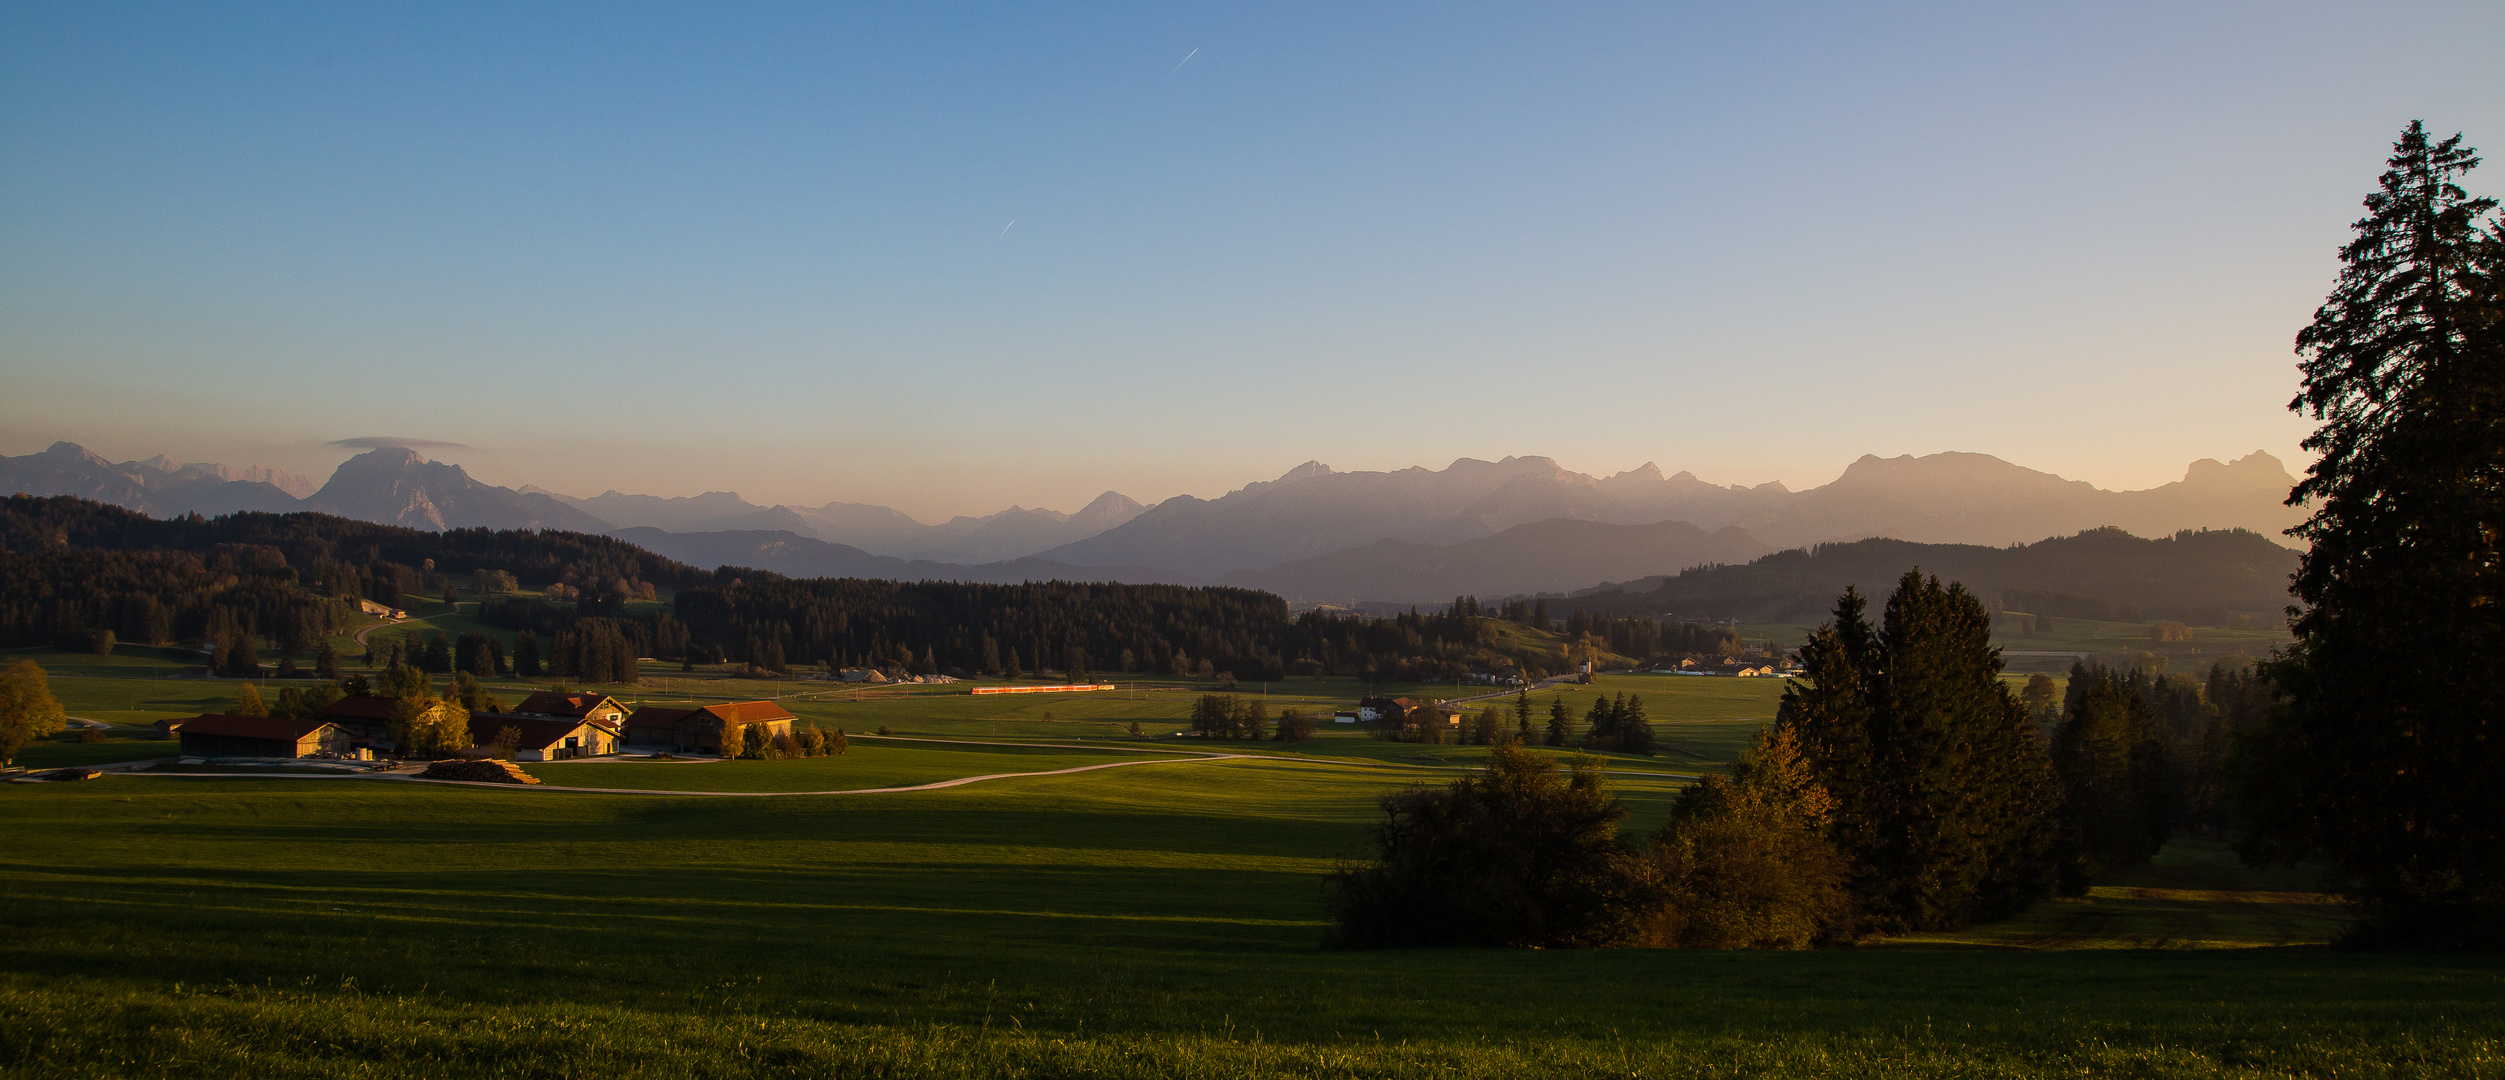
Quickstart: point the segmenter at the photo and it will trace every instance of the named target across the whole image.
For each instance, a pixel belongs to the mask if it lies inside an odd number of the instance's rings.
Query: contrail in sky
[[[1005,238],[1005,234],[1015,224],[1015,220],[1013,218],[1004,228],[998,238]]]
[[[1200,48],[1196,47],[1169,72],[1172,74],[1178,72],[1191,58],[1197,54]]]

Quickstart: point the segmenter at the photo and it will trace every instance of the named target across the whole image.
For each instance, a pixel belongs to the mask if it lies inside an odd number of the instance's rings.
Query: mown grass
[[[1065,750],[1040,747],[928,745],[880,742],[854,739],[845,755],[775,761],[719,760],[524,763],[525,770],[547,784],[625,789],[744,792],[797,792],[849,790],[925,784],[971,776],[1040,772],[1128,761],[1157,761],[1179,765],[1201,759],[1183,755],[1126,753],[1116,750]]]
[[[0,1070],[15,1076],[566,1076],[1731,1076],[2412,1076],[2497,1074],[2505,1026],[2505,967],[2487,959],[2345,954],[2316,947],[2170,951],[1929,945],[1789,955],[1471,950],[1348,953],[1323,950],[1319,882],[1338,856],[1361,850],[1385,779],[1379,770],[1283,760],[1107,770],[910,795],[739,800],[508,792],[381,782],[129,779],[0,789],[14,844],[0,860]],[[1658,824],[1671,784],[1631,786],[1639,830]]]

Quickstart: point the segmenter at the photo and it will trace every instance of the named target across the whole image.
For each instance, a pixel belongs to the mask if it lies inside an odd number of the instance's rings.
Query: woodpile
[[[468,760],[449,759],[432,762],[418,777],[429,779],[500,783],[539,784],[540,780],[525,773],[518,765],[506,760]]]

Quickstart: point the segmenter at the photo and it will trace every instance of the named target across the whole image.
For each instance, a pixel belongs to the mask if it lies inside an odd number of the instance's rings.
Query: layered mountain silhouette
[[[1553,517],[1512,527],[1494,535],[1447,546],[1392,539],[1221,578],[1222,583],[1258,588],[1296,599],[1424,603],[1448,601],[1460,594],[1499,596],[1556,591],[1646,573],[1646,568],[1744,562],[1770,550],[1763,542],[1741,530],[1727,527],[1710,533],[1684,522],[1625,525]]]
[[[931,526],[888,507],[835,501],[819,507],[758,506],[731,492],[708,492],[696,497],[664,498],[610,492],[586,500],[546,494],[618,527],[648,527],[674,532],[785,531],[890,557],[938,562],[983,563],[1017,558],[1100,533],[1134,518],[1147,508],[1119,493],[1107,491],[1076,513],[1016,507],[982,517],[962,516]]]
[[[2113,492],[1974,453],[1858,459],[1835,482],[1795,493],[1781,485],[1720,486],[1650,465],[1603,478],[1571,471],[1544,457],[1457,460],[1445,469],[1339,473],[1316,461],[1211,500],[1181,495],[1150,508],[1109,491],[1074,514],[1022,507],[929,525],[887,507],[837,501],[819,507],[759,506],[725,490],[676,499],[611,492],[589,499],[482,484],[459,467],[401,448],[376,449],[345,461],[322,487],[279,472],[167,461],[110,463],[68,442],[37,454],[0,459],[0,490],[83,496],[157,515],[306,510],[417,528],[554,528],[625,535],[656,552],[701,565],[741,565],[788,574],[1005,581],[1052,578],[1250,585],[1294,599],[1437,603],[1458,594],[1558,593],[1810,545],[1878,537],[1920,543],[2004,546],[2111,526],[2149,537],[2190,529],[2238,529],[2274,538],[2303,514],[2281,503],[2294,478],[2269,454],[2194,462],[2181,481],[2142,491]]]
[[[305,478],[256,466],[238,470],[215,464],[175,462],[161,455],[144,461],[112,463],[74,443],[62,441],[41,452],[17,457],[0,457],[0,492],[40,495],[74,495],[122,506],[161,518],[193,513],[213,516],[241,511],[283,511],[301,509],[300,496],[313,490]]]
[[[2262,626],[2281,624],[2299,554],[2249,530],[2200,530],[2151,539],[2106,527],[2014,547],[1920,543],[1881,538],[1775,552],[1745,564],[1707,567],[1577,592],[1571,605],[1614,614],[1812,624],[1825,619],[1846,586],[1856,587],[1877,606],[1911,568],[1964,585],[1993,608],[2040,615],[2107,620],[2179,619],[2205,625],[2223,625],[2233,616],[2245,616]]]
[[[642,527],[616,530],[608,534],[673,560],[704,567],[734,566],[765,570],[794,577],[847,577],[904,580],[946,580],[1012,584],[1030,581],[1065,580],[1111,580],[1129,583],[1208,584],[1203,580],[1151,568],[1131,567],[1083,567],[1029,557],[974,565],[893,558],[781,530],[765,530],[676,533]]]
[[[521,492],[476,481],[457,465],[429,461],[412,449],[389,447],[369,451],[342,463],[329,481],[300,508],[346,517],[419,529],[469,528],[516,529],[551,528],[600,533],[611,527],[605,522],[543,494]]]
[[[1681,521],[1709,531],[1736,525],[1772,550],[1822,542],[1884,536],[1926,542],[2006,545],[2113,524],[2147,536],[2191,528],[2243,528],[2274,536],[2303,517],[2281,502],[2294,480],[2274,457],[2258,452],[2229,464],[2203,459],[2180,482],[2145,491],[2115,492],[2010,464],[1988,455],[1955,453],[1888,459],[1863,457],[1832,483],[1795,494],[1778,484],[1719,488],[1684,472],[1665,478],[1654,465],[1603,479],[1562,469],[1548,458],[1460,459],[1444,470],[1339,473],[1312,461],[1273,481],[1252,484],[1213,501],[1178,496],[1103,534],[1040,553],[1042,558],[1081,565],[1136,564],[1211,576],[1290,563],[1389,539],[1443,547],[1479,539],[1528,522],[1561,518],[1625,525]]]

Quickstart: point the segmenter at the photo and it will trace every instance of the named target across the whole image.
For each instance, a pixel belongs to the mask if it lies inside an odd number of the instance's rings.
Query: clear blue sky
[[[928,519],[1022,503],[1071,509],[1097,492],[1211,495],[1314,457],[1346,470],[1540,453],[1600,474],[1652,461],[1721,482],[1823,483],[1857,455],[1973,450],[2116,488],[2169,481],[2192,459],[2267,449],[2296,464],[2291,340],[2331,281],[2332,256],[2400,127],[2412,117],[2505,155],[2505,4],[1361,6],[527,5],[6,5],[0,26],[0,453],[72,438],[108,455],[272,464],[325,477],[348,437],[403,436],[467,444],[433,453],[495,483],[681,494],[726,487],[763,502],[881,501]],[[2505,159],[2472,183],[2505,194]]]

